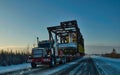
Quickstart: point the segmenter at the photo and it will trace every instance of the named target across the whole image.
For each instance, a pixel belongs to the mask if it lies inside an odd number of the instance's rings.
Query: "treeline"
[[[0,66],[5,66],[12,65],[21,64],[27,62],[28,58],[30,54],[30,53],[27,49],[26,51],[20,50],[13,50],[15,51],[9,50],[11,51],[0,50]]]
[[[120,58],[120,54],[103,54],[103,56],[113,58]]]
[[[113,49],[111,53],[103,54],[102,56],[113,58],[120,58],[120,54],[116,52],[116,51],[113,47]]]

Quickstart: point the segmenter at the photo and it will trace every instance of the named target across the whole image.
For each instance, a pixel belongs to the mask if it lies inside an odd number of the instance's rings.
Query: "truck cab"
[[[37,65],[45,64],[49,64],[49,63],[51,59],[50,60],[51,57],[49,56],[51,56],[50,43],[49,41],[39,41],[38,46],[39,47],[32,48],[31,62],[31,66],[34,68],[38,66]]]

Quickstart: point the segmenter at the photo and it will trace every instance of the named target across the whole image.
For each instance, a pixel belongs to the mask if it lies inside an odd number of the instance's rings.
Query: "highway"
[[[13,72],[5,73],[0,75],[115,75],[113,74],[118,75],[120,74],[119,70],[114,68],[115,67],[110,66],[110,63],[105,62],[98,58],[88,57],[90,56],[86,56],[82,58],[80,58],[71,62],[65,64],[57,65],[54,67],[50,68],[47,66],[40,66],[36,68],[28,68],[26,69]]]

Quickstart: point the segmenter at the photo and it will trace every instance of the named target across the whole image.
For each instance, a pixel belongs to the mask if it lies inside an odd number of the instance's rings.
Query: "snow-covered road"
[[[30,64],[25,64],[13,66],[5,67],[0,67],[0,74],[11,75],[120,75],[120,59],[115,59],[103,57],[97,56],[85,56],[85,57],[77,59],[77,60],[64,64],[55,66],[55,67],[50,68],[48,67],[44,67],[40,66],[40,67],[34,69],[30,68]],[[14,71],[14,72],[12,72],[9,74],[10,71]],[[16,71],[16,73],[15,70],[19,70],[20,71]],[[19,69],[24,69],[22,70]],[[5,73],[6,72],[8,73]]]
[[[98,70],[101,74],[102,75],[120,75],[120,59],[114,59],[105,57],[93,56],[92,57],[92,58],[96,65],[98,69]]]

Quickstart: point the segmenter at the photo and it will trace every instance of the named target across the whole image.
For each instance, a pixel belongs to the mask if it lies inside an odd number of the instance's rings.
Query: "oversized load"
[[[70,47],[71,48],[74,50],[73,52],[81,55],[82,56],[85,54],[84,49],[84,40],[79,28],[77,24],[77,21],[75,20],[71,20],[73,21],[68,21],[62,22],[61,21],[60,26],[56,26],[50,27],[47,28],[49,33],[49,40],[58,40],[53,42],[57,43],[58,49],[58,47],[64,49],[68,49],[68,51]],[[55,51],[57,51],[56,49]]]
[[[57,26],[47,27],[49,35],[49,40],[39,41],[38,37],[37,39],[38,47],[32,49],[32,58],[31,65],[32,67],[36,67],[36,65],[41,64],[47,64],[51,66],[49,67],[56,65],[54,64],[59,64],[68,62],[75,58],[80,56],[84,56],[85,52],[84,54],[84,40],[79,28],[77,24],[77,21],[75,20],[71,20],[73,21],[69,21],[61,22],[59,26]]]

